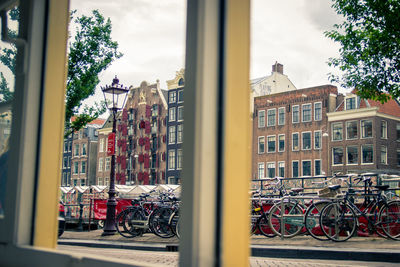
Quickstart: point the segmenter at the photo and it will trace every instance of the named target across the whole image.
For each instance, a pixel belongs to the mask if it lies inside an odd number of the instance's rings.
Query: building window
[[[278,162],[278,176],[281,177],[285,177],[285,162]]]
[[[347,149],[347,164],[358,164],[358,147],[356,146],[348,146]]]
[[[183,121],[184,117],[183,119],[183,114],[184,108],[185,107],[181,106],[179,107],[178,108],[178,112],[177,116],[178,114],[177,120],[179,121]]]
[[[183,102],[184,101],[183,96],[183,90],[179,90],[178,93],[178,102]]]
[[[333,158],[333,165],[342,165],[343,163],[343,148],[341,147],[334,147],[336,148],[332,148]]]
[[[302,107],[302,122],[310,122],[312,117],[311,116],[311,104],[303,104]]]
[[[314,149],[318,150],[321,149],[322,145],[322,132],[320,131],[315,131],[314,134]]]
[[[385,146],[381,146],[381,164],[387,164],[387,147]]]
[[[397,165],[400,166],[400,149],[398,149],[397,152]]]
[[[68,151],[71,152],[72,150],[72,140],[71,142],[70,140],[69,145]]]
[[[276,109],[271,109],[267,111],[267,126],[275,126],[276,122]]]
[[[86,180],[85,179],[81,179],[80,181],[80,185],[82,186],[86,186],[85,185]]]
[[[278,110],[278,125],[284,125],[285,123],[285,107],[280,107]]]
[[[176,109],[174,108],[170,108],[169,111],[169,121],[175,121],[176,119]]]
[[[87,144],[85,143],[83,143],[82,146],[82,154],[83,156],[87,155],[87,150],[86,147],[87,149]]]
[[[73,180],[73,185],[76,186],[78,185],[78,180],[76,179]]]
[[[67,152],[68,150],[68,143],[66,140],[64,143],[64,152]]]
[[[346,139],[348,140],[357,139],[358,137],[358,125],[357,121],[348,121],[350,122],[346,122]]]
[[[381,138],[383,139],[387,139],[387,121],[381,121]]]
[[[284,152],[285,148],[285,135],[283,134],[281,135],[279,135],[278,138],[278,151],[280,152]]]
[[[270,153],[274,153],[276,150],[276,136],[268,136],[267,138],[268,148],[267,152]]]
[[[104,143],[104,138],[100,138],[99,143],[99,152],[103,152],[104,150],[103,151]]]
[[[292,176],[294,177],[298,177],[299,175],[299,162],[297,161],[292,161]]]
[[[178,126],[177,124],[177,143],[182,143],[183,141],[183,124],[179,124]]]
[[[99,172],[102,172],[104,167],[104,160],[101,156],[101,158],[99,158],[99,162],[98,169]]]
[[[103,185],[103,178],[102,177],[98,177],[98,181],[97,184],[101,186]]]
[[[177,166],[176,166],[178,170],[181,170],[182,169],[183,157],[183,151],[182,149],[178,149],[177,152]]]
[[[397,135],[396,134],[397,138],[397,141],[400,141],[400,123],[397,123],[396,127],[396,131]]]
[[[372,121],[370,120],[362,120],[361,123],[362,138],[371,138],[372,136]]]
[[[333,123],[332,126],[332,141],[339,141],[343,140],[343,127],[342,123]]]
[[[105,171],[109,171],[111,167],[111,161],[110,157],[106,157],[108,158],[105,158]]]
[[[292,151],[298,151],[299,149],[299,133],[292,133]]]
[[[78,174],[79,170],[79,163],[78,162],[74,162],[74,174]]]
[[[302,150],[310,150],[311,148],[311,132],[303,132],[302,135]]]
[[[68,167],[68,157],[63,157],[63,167],[64,169]]]
[[[79,156],[79,144],[75,144],[75,147],[74,156]]]
[[[260,110],[258,113],[258,128],[262,128],[265,127],[265,110]]]
[[[323,120],[322,119],[322,103],[320,102],[316,102],[318,103],[314,103],[314,120],[317,121]]]
[[[363,145],[362,148],[362,163],[364,164],[368,164],[373,163],[373,145]]]
[[[176,140],[176,127],[174,126],[170,126],[169,129],[169,142],[167,143],[171,144],[175,144]]]
[[[265,138],[263,135],[262,137],[258,137],[258,154],[261,154],[265,152]]]
[[[306,161],[302,161],[302,176],[311,176],[311,161],[309,160],[304,160]]]
[[[319,159],[317,160],[315,160],[314,163],[314,174],[315,176],[320,175],[322,174],[321,169],[321,160]]]
[[[170,92],[169,93],[169,103],[175,103],[176,101],[176,92],[174,91]]]
[[[81,173],[86,173],[86,161],[82,161],[81,164]]]
[[[271,163],[267,163],[267,167],[268,177],[271,178],[272,178],[276,176],[275,171],[275,163],[273,162]]]
[[[168,153],[168,169],[171,170],[175,170],[175,150],[169,150]]]
[[[300,114],[299,110],[299,106],[297,105],[296,105],[292,107],[292,123],[299,123],[299,114]]]
[[[260,179],[264,178],[264,163],[258,163],[258,179]]]
[[[356,109],[356,97],[352,97],[350,98],[346,98],[346,110],[349,110]]]

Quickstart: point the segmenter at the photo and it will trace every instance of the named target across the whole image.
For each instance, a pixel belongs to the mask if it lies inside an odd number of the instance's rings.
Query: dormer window
[[[346,98],[346,110],[349,110],[356,109],[356,97],[350,97]]]

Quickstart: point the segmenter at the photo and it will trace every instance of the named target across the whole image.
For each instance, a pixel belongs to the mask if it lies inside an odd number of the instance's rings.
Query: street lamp
[[[116,233],[115,218],[116,207],[117,203],[115,197],[116,192],[115,189],[115,146],[116,124],[116,117],[118,110],[123,109],[129,89],[121,84],[121,86],[116,75],[110,86],[101,87],[107,107],[112,115],[113,120],[112,133],[109,134],[108,138],[107,151],[107,155],[111,157],[111,168],[110,172],[109,197],[107,203],[107,211],[105,225],[103,229],[103,236],[108,235],[112,235]]]

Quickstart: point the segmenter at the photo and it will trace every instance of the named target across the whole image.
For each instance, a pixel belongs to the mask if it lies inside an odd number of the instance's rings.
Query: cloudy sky
[[[152,83],[159,79],[162,88],[166,88],[166,80],[174,78],[176,71],[184,67],[186,7],[186,0],[120,0],[116,1],[102,0],[71,0],[71,9],[76,9],[78,14],[84,14],[89,15],[91,10],[97,9],[106,17],[111,19],[113,27],[113,39],[119,43],[119,47],[124,56],[113,63],[100,77],[101,85],[110,84],[113,77],[117,74],[122,84],[137,86],[144,80]],[[329,57],[337,56],[338,46],[324,36],[324,31],[331,28],[333,24],[339,22],[339,19],[330,7],[330,0],[287,0],[283,1],[261,0],[252,0],[251,27],[251,79],[271,74],[271,65],[276,61],[284,65],[284,72],[298,88],[302,88],[325,84],[329,83],[327,73],[331,72],[326,63]],[[99,88],[96,97],[102,97]]]

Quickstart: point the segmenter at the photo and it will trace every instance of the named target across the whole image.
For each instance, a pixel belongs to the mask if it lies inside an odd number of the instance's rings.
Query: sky
[[[102,98],[100,87],[111,83],[116,74],[123,85],[138,87],[143,80],[153,84],[159,79],[162,90],[167,88],[166,81],[174,78],[177,71],[184,67],[185,55],[185,46],[186,0],[120,0],[116,1],[102,0],[71,0],[71,9],[76,9],[78,14],[90,15],[92,9],[97,9],[106,17],[111,19],[113,27],[112,38],[119,43],[119,51],[125,55],[116,61],[106,70],[100,74],[100,83],[97,89],[96,99]],[[328,67],[327,62],[329,58],[338,56],[339,46],[324,36],[324,31],[331,29],[334,23],[339,23],[340,19],[331,8],[329,0],[287,0],[283,1],[261,0],[251,0],[251,64],[250,77],[255,78],[270,75],[272,66],[276,61],[284,65],[284,72],[298,89],[319,85],[330,84],[327,73],[336,72]]]

